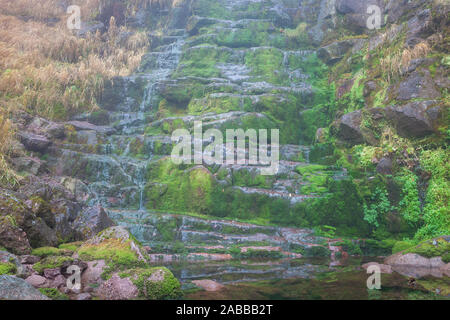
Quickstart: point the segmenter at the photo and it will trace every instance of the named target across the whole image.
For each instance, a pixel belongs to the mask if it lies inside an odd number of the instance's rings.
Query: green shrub
[[[369,204],[364,204],[364,218],[367,222],[375,227],[380,227],[380,221],[384,219],[387,213],[388,213],[395,209],[391,204],[388,198],[388,194],[386,190],[381,188],[377,187],[374,192],[370,199]]]

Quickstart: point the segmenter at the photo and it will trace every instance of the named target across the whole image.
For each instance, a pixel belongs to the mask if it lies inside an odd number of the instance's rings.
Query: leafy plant
[[[365,203],[363,207],[364,209],[364,219],[370,224],[375,227],[380,227],[380,220],[385,217],[386,214],[395,209],[391,204],[388,198],[387,190],[377,187],[374,192],[370,198],[369,204]]]

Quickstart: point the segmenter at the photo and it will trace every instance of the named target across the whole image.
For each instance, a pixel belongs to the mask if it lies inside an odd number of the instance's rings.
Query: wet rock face
[[[99,206],[89,208],[80,214],[75,221],[75,228],[83,231],[84,236],[88,238],[92,237],[97,234],[101,231],[110,227],[114,226],[115,224],[109,217],[103,208]]]
[[[11,193],[5,191],[3,194],[0,194],[0,216],[3,221],[2,225],[9,231],[8,234],[20,234],[20,229],[26,232],[26,237],[32,246],[56,245],[57,239],[55,232],[47,225],[43,219],[35,215],[27,205]],[[17,237],[18,243],[16,243],[22,252],[26,246],[26,242],[23,236]]]

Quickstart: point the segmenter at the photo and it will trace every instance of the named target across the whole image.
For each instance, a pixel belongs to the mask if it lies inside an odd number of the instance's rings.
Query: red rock
[[[139,293],[138,288],[134,285],[130,279],[126,278],[120,278],[119,274],[114,274],[112,277],[101,285],[98,293],[101,298],[107,300],[129,300],[137,298]]]
[[[47,279],[41,276],[37,275],[32,275],[25,280],[25,281],[33,286],[33,287],[38,288],[43,288],[48,287],[47,284]]]

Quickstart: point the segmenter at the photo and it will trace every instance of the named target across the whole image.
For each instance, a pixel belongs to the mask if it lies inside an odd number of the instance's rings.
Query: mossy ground
[[[0,262],[0,275],[14,275],[16,272],[16,265],[10,262],[4,263]]]
[[[52,247],[44,247],[36,248],[32,250],[32,255],[39,256],[39,257],[58,256],[67,256],[71,255],[74,251],[72,246],[66,245],[62,245],[58,248]]]
[[[33,269],[37,272],[41,274],[43,273],[45,269],[53,269],[62,267],[65,263],[69,263],[73,261],[74,259],[70,257],[64,256],[48,256],[40,261],[33,265]]]
[[[176,299],[181,297],[180,283],[173,275],[171,271],[164,267],[156,267],[154,268],[125,270],[118,275],[122,278],[130,278],[133,283],[135,284],[139,291],[139,297],[141,298],[153,300]]]

